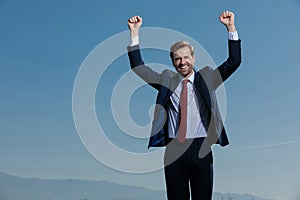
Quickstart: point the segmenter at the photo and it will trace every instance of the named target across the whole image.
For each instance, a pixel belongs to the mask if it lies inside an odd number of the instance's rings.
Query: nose
[[[184,58],[181,59],[181,63],[182,65],[186,64],[186,59]]]

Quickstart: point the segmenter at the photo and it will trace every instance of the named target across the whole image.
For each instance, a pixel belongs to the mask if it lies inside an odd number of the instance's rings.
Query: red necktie
[[[182,82],[183,84],[181,93],[180,98],[180,121],[177,138],[182,144],[184,142],[186,138],[187,122],[187,87],[188,79],[184,79]]]

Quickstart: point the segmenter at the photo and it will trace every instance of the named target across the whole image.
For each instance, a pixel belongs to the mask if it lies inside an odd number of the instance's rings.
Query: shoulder
[[[162,74],[163,76],[174,77],[177,73],[171,70],[167,69],[163,70]]]
[[[212,67],[208,66],[204,66],[206,67],[201,68],[197,73],[201,74],[202,76],[206,76],[213,73],[215,71]]]
[[[205,67],[201,69],[197,72],[196,81],[199,85],[200,84],[204,82],[205,84],[208,88],[211,91],[215,90],[223,81],[221,76],[217,69],[213,69],[212,67],[206,66]]]

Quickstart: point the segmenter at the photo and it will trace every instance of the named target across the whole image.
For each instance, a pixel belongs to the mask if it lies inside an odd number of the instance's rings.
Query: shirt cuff
[[[139,44],[139,36],[134,36],[136,37],[130,38],[130,46],[134,46]]]
[[[229,40],[239,40],[238,34],[236,30],[235,32],[228,32],[228,36]]]

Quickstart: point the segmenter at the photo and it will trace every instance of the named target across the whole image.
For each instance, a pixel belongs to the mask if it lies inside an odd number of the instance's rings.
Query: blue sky
[[[125,1],[45,1],[29,1],[0,0],[0,103],[0,171],[19,176],[55,179],[71,178],[97,180],[107,180],[121,184],[136,185],[157,189],[164,189],[163,171],[140,174],[123,173],[106,167],[90,155],[80,140],[74,124],[72,110],[72,92],[76,75],[83,61],[99,43],[116,34],[127,30],[126,20],[132,15],[139,14],[144,18],[143,27],[162,27],[182,32],[201,44],[218,65],[227,57],[227,34],[225,28],[218,22],[218,14],[224,10],[230,10],[236,13],[236,24],[242,43],[243,60],[240,69],[226,82],[227,108],[226,125],[229,134],[231,145],[225,148],[214,147],[215,163],[215,191],[222,192],[247,193],[275,199],[295,199],[300,196],[300,163],[299,159],[300,141],[298,122],[300,115],[300,93],[298,88],[300,31],[298,16],[300,9],[300,2],[296,0],[249,1],[237,2],[233,0],[192,1],[143,1],[129,3]],[[123,148],[146,152],[147,139],[137,139],[125,136],[116,125],[112,117],[110,105],[113,86],[123,74],[129,71],[127,55],[122,55],[108,67],[99,83],[96,96],[96,109],[99,121],[103,125],[111,140]],[[146,86],[141,88],[134,94],[130,106],[132,117],[141,125],[149,123],[148,109],[155,101],[155,91]],[[156,62],[170,65],[166,52],[144,52],[146,62]],[[99,66],[103,59],[99,56]]]

